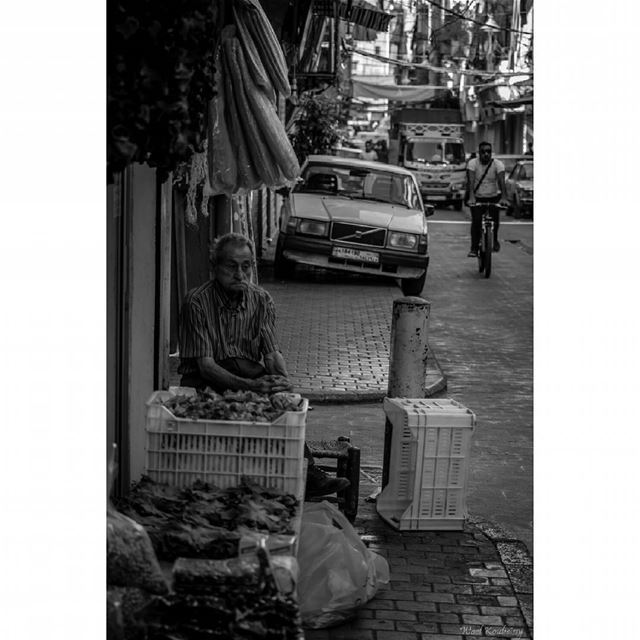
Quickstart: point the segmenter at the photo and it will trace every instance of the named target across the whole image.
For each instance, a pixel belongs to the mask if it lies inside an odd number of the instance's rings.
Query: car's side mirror
[[[291,194],[292,188],[288,186],[284,186],[274,191],[275,193],[287,199]],[[295,181],[295,186],[305,182],[305,180],[300,176],[298,176]]]
[[[274,192],[284,198],[288,198],[289,197],[291,192],[291,188],[287,186],[284,186],[274,191]]]
[[[429,204],[425,204],[424,207],[424,213],[425,217],[429,217],[435,214],[435,208],[434,206]]]

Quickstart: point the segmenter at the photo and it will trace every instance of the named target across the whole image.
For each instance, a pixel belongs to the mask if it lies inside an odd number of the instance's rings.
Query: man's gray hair
[[[245,236],[238,233],[227,233],[214,241],[210,256],[210,258],[212,265],[216,265],[220,259],[220,256],[224,254],[229,246],[241,248],[246,246],[250,249],[253,261],[254,255],[254,244]]]

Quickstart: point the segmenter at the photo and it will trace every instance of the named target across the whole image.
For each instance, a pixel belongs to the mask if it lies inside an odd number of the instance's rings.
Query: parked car
[[[352,148],[345,146],[338,145],[332,148],[332,154],[336,156],[344,157],[349,158],[362,159],[363,151],[357,148]]]
[[[504,164],[505,168],[505,178],[509,176],[515,165],[518,161],[525,160],[530,160],[532,156],[526,156],[522,154],[493,154],[493,158],[500,160]]]
[[[509,209],[514,218],[520,218],[525,214],[533,216],[533,186],[534,164],[533,159],[527,159],[516,163],[511,172],[506,179],[506,189],[509,202]]]
[[[276,249],[274,269],[276,277],[283,278],[291,275],[296,263],[356,273],[375,274],[399,280],[404,295],[419,295],[423,289],[429,262],[427,217],[434,213],[433,205],[424,205],[414,174],[402,168],[376,162],[324,155],[308,156],[303,166],[298,184],[284,200]]]

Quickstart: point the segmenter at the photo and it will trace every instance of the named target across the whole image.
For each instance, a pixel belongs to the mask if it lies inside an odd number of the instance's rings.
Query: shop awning
[[[494,101],[488,104],[504,108],[511,108],[518,107],[530,104],[533,104],[533,95],[529,95],[511,100],[498,101]]]
[[[440,86],[426,85],[408,85],[386,84],[375,82],[353,79],[352,84],[354,98],[365,98],[384,99],[405,102],[424,102],[432,99],[436,96],[436,91],[444,89]]]
[[[338,13],[339,17],[347,21],[365,28],[377,31],[387,31],[393,15],[379,10],[374,5],[370,4],[364,0],[338,0]],[[333,17],[334,13],[334,0],[315,0],[313,4],[312,10],[314,14],[329,17]]]

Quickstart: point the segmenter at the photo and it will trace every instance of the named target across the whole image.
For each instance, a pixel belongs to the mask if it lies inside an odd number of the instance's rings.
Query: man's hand
[[[257,393],[267,394],[271,393],[271,388],[272,384],[269,378],[272,376],[263,376],[250,381],[250,389]]]
[[[286,377],[279,375],[266,375],[254,380],[252,386],[254,391],[261,393],[268,394],[280,392],[291,391],[293,390],[293,386]]]
[[[271,389],[271,393],[284,392],[293,391],[293,386],[289,380],[285,376],[279,375],[271,375],[266,377],[271,379],[270,381],[272,386]]]
[[[508,207],[508,200],[506,196],[503,196],[500,201],[500,205],[504,207]]]
[[[474,206],[475,206],[476,202],[475,198],[474,196],[470,196],[467,203],[469,207]]]

